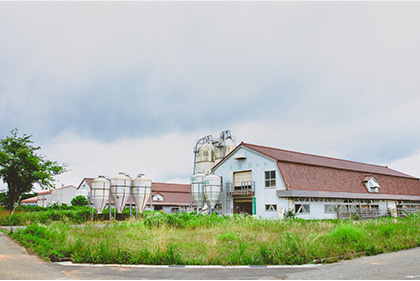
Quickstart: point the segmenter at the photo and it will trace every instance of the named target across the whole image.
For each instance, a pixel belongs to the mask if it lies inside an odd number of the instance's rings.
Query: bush
[[[296,217],[296,213],[294,212],[295,211],[290,209],[286,212],[285,217],[287,219],[295,219]]]
[[[351,224],[342,224],[333,230],[330,234],[331,237],[335,239],[339,242],[342,243],[348,243],[357,242],[366,238],[366,232],[362,229]]]
[[[84,197],[84,196],[81,195],[77,196],[71,200],[71,205],[74,206],[85,206],[89,204],[88,200]]]

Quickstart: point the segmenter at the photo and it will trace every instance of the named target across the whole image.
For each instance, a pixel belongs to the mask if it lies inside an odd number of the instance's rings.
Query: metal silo
[[[111,197],[113,200],[117,209],[118,213],[121,213],[124,208],[126,203],[130,196],[131,187],[132,183],[132,179],[124,173],[120,172],[116,177],[111,178]]]
[[[224,158],[225,154],[225,146],[222,145],[224,144],[217,144],[215,147],[215,152],[214,150],[215,158],[215,164],[217,164]]]
[[[133,180],[132,185],[132,193],[133,201],[135,202],[137,211],[142,213],[144,209],[151,196],[151,188],[152,180],[145,177],[144,174],[140,174]]]
[[[235,149],[235,147],[236,147],[234,142],[231,137],[229,137],[225,139],[225,152],[224,156],[228,155],[231,151]]]
[[[105,206],[108,202],[110,193],[110,184],[111,186],[110,180],[105,177],[101,175],[100,176],[92,181],[92,194],[93,202],[97,211],[98,214],[101,214]]]
[[[199,173],[203,173],[207,174],[210,173],[211,169],[214,165],[215,164],[214,153],[215,149],[212,143],[207,142],[202,145],[198,152],[197,168],[197,172]]]
[[[205,198],[203,184],[203,180],[205,176],[205,174],[201,173],[200,173],[193,175],[191,178],[191,192],[194,199],[197,205],[197,209],[202,209],[203,207]]]
[[[213,174],[210,174],[203,178],[204,189],[207,200],[210,204],[212,210],[215,206],[217,202],[222,188],[221,177]]]

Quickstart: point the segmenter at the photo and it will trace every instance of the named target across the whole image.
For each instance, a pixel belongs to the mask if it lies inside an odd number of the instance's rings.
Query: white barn
[[[71,200],[76,197],[76,193],[77,189],[76,187],[72,185],[67,185],[69,186],[65,186],[51,190],[51,204],[55,204],[62,205],[62,204],[71,205]]]
[[[250,144],[242,143],[221,161],[213,167],[212,171],[217,175],[222,177],[222,189],[218,207],[215,211],[225,214],[246,213],[264,218],[281,219],[290,210],[296,213],[297,217],[311,219],[336,218],[347,213],[372,210],[385,212],[384,215],[402,208],[420,209],[420,182],[418,178],[393,170],[387,167],[307,154]]]
[[[44,190],[46,191],[39,192],[37,195],[37,205],[41,207],[47,207],[52,205],[51,200],[51,190]]]
[[[47,207],[56,204],[60,205],[64,204],[71,205],[71,201],[76,195],[77,188],[74,186],[70,185],[68,186],[64,186],[59,188],[43,191],[37,194],[37,205],[43,207]]]

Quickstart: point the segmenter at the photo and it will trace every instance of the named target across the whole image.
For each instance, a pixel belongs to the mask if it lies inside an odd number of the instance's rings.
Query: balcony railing
[[[241,186],[233,186],[233,183],[226,183],[226,194],[229,196],[251,196],[255,194],[255,181],[242,181],[240,185]]]

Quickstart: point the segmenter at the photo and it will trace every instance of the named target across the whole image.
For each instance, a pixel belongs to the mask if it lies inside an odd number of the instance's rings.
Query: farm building
[[[37,205],[41,207],[47,207],[51,205],[52,205],[51,200],[51,190],[44,190],[46,191],[42,191],[37,194]]]
[[[188,184],[184,184],[162,183],[152,182],[152,186],[153,210],[160,210],[166,213],[179,212],[186,211],[190,204],[190,187]],[[148,209],[150,206],[150,201],[147,205]]]
[[[32,197],[25,199],[21,201],[21,205],[25,206],[26,205],[33,205],[33,206],[37,205],[37,196],[33,196],[35,197]]]
[[[71,201],[75,196],[76,198],[76,192],[77,188],[76,187],[72,185],[67,185],[69,186],[65,186],[54,189],[51,190],[51,203],[60,205],[64,204],[71,205]]]
[[[92,181],[95,179],[93,178],[83,178],[83,179],[77,188],[76,196],[77,196],[81,195],[85,197],[92,203],[91,195],[92,187]]]
[[[71,200],[76,196],[76,192],[77,188],[74,186],[70,185],[68,186],[64,186],[59,188],[43,191],[38,193],[37,198],[37,205],[43,207],[47,207],[56,204],[60,205],[64,204],[71,205]]]
[[[420,182],[418,178],[403,173],[383,166],[362,163],[290,151],[250,144],[243,142],[211,169],[214,174],[221,177],[222,183],[222,189],[214,211],[224,214],[243,213],[253,214],[258,217],[280,219],[289,211],[294,211],[299,218],[318,219],[344,217],[354,214],[367,213],[371,212],[380,215],[392,214],[397,215],[397,211],[420,209]]]

